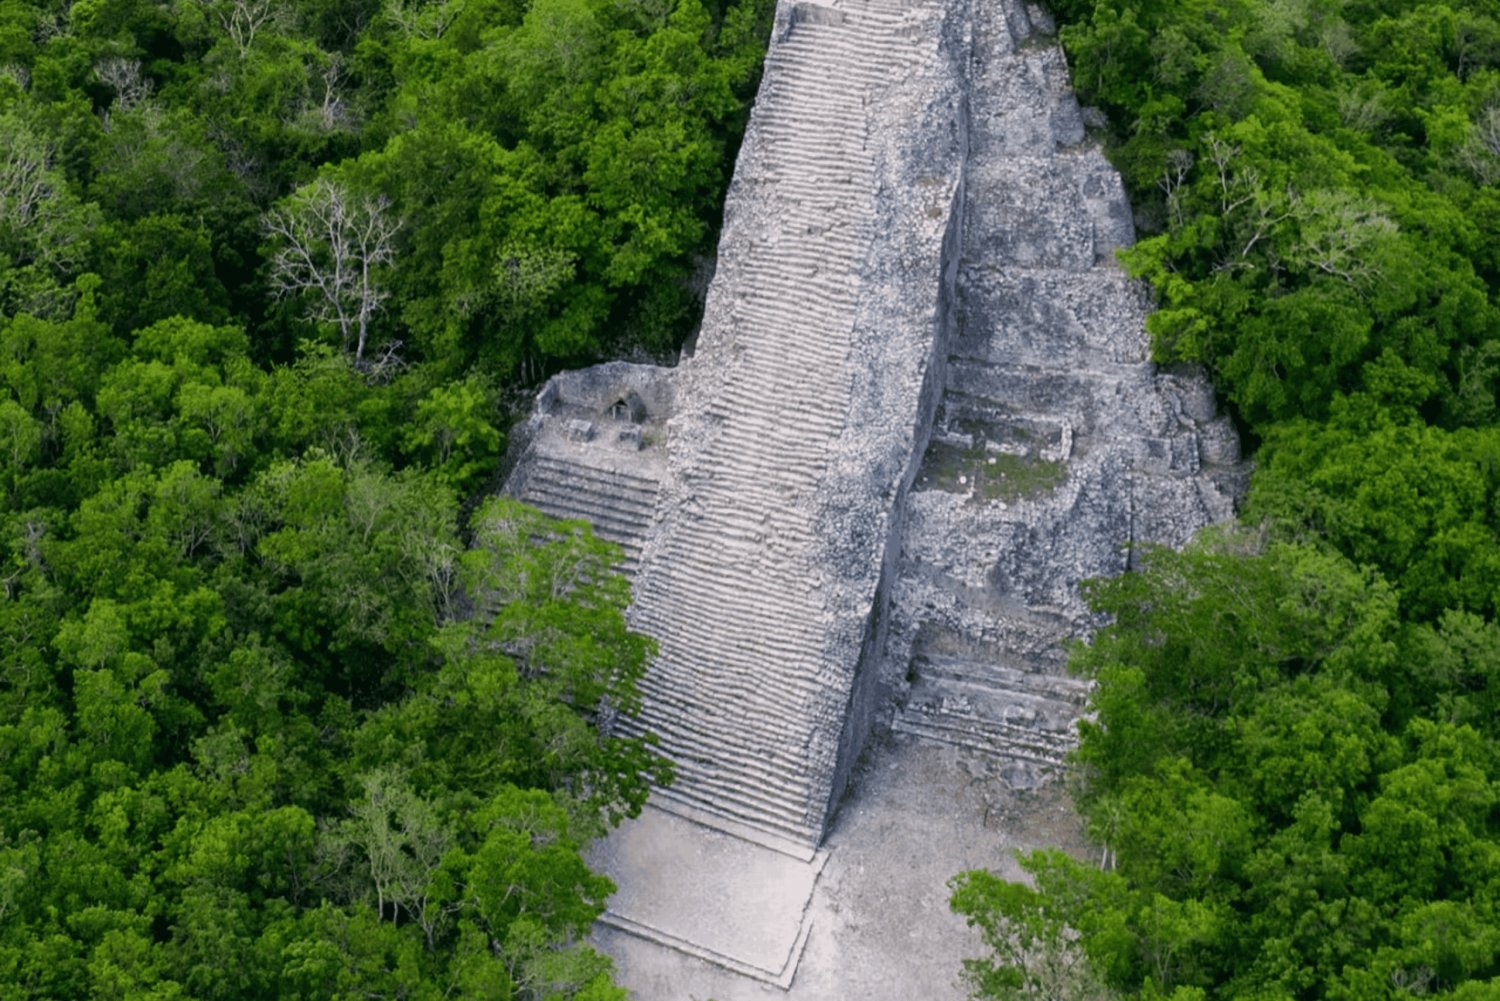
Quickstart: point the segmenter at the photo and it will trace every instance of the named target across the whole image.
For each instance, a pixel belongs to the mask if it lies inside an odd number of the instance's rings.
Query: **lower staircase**
[[[633,576],[639,567],[641,550],[654,515],[658,491],[657,482],[636,472],[618,471],[557,456],[537,455],[530,464],[527,477],[516,492],[516,497],[554,517],[585,520],[591,524],[596,535],[621,546],[624,551],[620,569]]]
[[[1084,708],[1089,688],[1087,682],[1048,673],[1047,666],[1032,664],[1011,665],[920,654],[911,663],[912,684],[907,700],[891,722],[894,731],[932,739],[1005,758],[1015,758],[1048,767],[1058,767],[1076,743],[1074,724]]]

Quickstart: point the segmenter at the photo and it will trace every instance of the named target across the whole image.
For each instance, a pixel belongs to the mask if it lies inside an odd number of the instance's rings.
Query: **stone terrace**
[[[1087,136],[1049,20],[1036,7],[1007,0],[978,0],[969,95],[971,123],[964,206],[964,243],[959,272],[959,333],[950,341],[945,392],[922,471],[907,501],[888,667],[892,688],[907,691],[893,728],[998,755],[1011,761],[1010,780],[1029,787],[1063,760],[1087,694],[1086,684],[1066,675],[1064,641],[1088,635],[1092,625],[1078,587],[1083,579],[1124,572],[1132,544],[1182,545],[1201,526],[1230,516],[1239,454],[1231,427],[1215,414],[1209,385],[1198,375],[1165,373],[1149,362],[1143,291],[1114,262],[1114,251],[1134,240],[1130,209],[1118,176]]]

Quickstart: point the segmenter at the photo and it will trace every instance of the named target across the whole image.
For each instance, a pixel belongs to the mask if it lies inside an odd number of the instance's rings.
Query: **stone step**
[[[676,596],[689,598],[696,593],[704,594],[716,615],[723,616],[724,636],[733,636],[741,620],[751,624],[777,615],[775,628],[757,627],[762,634],[785,634],[800,643],[820,634],[815,607],[820,604],[817,594],[799,578],[814,578],[820,570],[803,555],[809,546],[792,533],[770,533],[760,546],[720,547],[711,535],[696,535],[700,554],[696,556],[677,545],[673,551],[681,552],[682,572]],[[718,620],[694,625],[711,637]],[[683,537],[681,545],[694,540],[690,537]]]
[[[1011,679],[1018,683],[1013,687],[1002,687],[994,677],[983,681],[919,675],[907,696],[906,709],[930,715],[945,714],[1035,731],[1039,739],[1071,734],[1082,707],[1071,695],[1058,696],[1027,685],[1027,681],[1040,682],[1040,677]]]
[[[788,718],[794,717],[798,708],[817,703],[824,693],[812,688],[797,689],[779,684],[797,677],[784,669],[776,671],[748,672],[722,671],[711,678],[699,677],[696,684],[668,684],[655,672],[649,671],[641,683],[643,691],[648,691],[656,704],[665,709],[692,706],[697,714],[709,718],[721,716],[723,706],[736,706],[736,713],[747,709],[768,711],[771,715],[763,719],[757,716],[736,717],[730,721],[731,727],[765,735],[770,744],[795,746],[796,731],[786,727],[776,713],[783,710]],[[766,694],[773,690],[778,697],[775,702],[767,703]],[[700,668],[705,658],[698,658]]]
[[[620,567],[632,576],[638,569],[642,544],[654,514],[657,483],[644,477],[610,471],[555,457],[539,455],[534,457],[526,477],[517,493],[518,498],[553,517],[584,520],[590,524],[597,536],[621,546],[624,551]]]
[[[621,545],[629,556],[638,556],[650,522],[629,521],[611,517],[602,506],[577,496],[561,496],[538,490],[532,485],[520,495],[520,499],[555,518],[581,520],[588,523],[596,536]]]
[[[806,759],[779,765],[767,763],[767,752],[730,734],[693,732],[674,726],[666,719],[653,720],[643,714],[634,730],[622,731],[627,733],[650,732],[658,737],[658,750],[674,762],[677,780],[671,788],[681,793],[701,795],[707,793],[759,811],[788,825],[804,823],[812,788],[805,779],[814,769]]]
[[[695,776],[705,789],[710,787],[741,803],[763,803],[768,811],[791,823],[802,822],[809,813],[808,802],[816,797],[815,782],[828,777],[823,768],[830,763],[818,760],[809,752],[790,764],[780,759],[769,759],[767,750],[752,743],[736,742],[732,736],[727,743],[717,736],[692,735],[679,731],[676,736],[683,744],[683,759],[690,775]]]
[[[670,598],[675,590],[704,596],[704,609],[713,613],[712,622],[705,616],[685,622],[663,616],[663,620],[653,623],[659,629],[673,628],[676,635],[693,637],[695,642],[709,644],[717,648],[738,647],[748,656],[755,652],[789,658],[800,650],[806,654],[808,644],[822,635],[820,618],[806,612],[794,601],[785,601],[773,596],[770,587],[763,587],[762,599],[746,598],[744,587],[716,586],[712,568],[696,564],[684,565],[682,577],[662,596]],[[767,620],[775,623],[775,628],[766,628]]]
[[[643,614],[637,616],[643,625],[649,625],[665,639],[669,636],[691,637],[693,642],[707,645],[722,653],[738,649],[742,658],[751,659],[757,656],[790,658],[802,650],[802,657],[812,659],[807,650],[807,645],[822,635],[819,619],[802,612],[790,601],[747,599],[743,587],[714,587],[712,569],[696,564],[692,567],[684,566],[680,579],[673,581],[651,580],[652,598],[701,595],[704,615],[686,622],[665,615]],[[767,628],[767,621],[775,623],[774,628]]]
[[[655,511],[655,495],[619,490],[606,482],[569,475],[566,471],[535,467],[529,473],[525,485],[527,490],[556,496],[560,498],[575,497],[599,507],[601,511],[614,518],[630,521],[649,521]]]
[[[762,330],[787,326],[793,314],[798,317],[798,326],[804,329],[818,327],[842,334],[837,340],[838,347],[846,343],[850,317],[854,308],[852,304],[841,306],[835,303],[790,305],[784,298],[776,298],[762,293],[745,295],[735,306],[738,317],[754,322],[745,325],[754,331],[757,323]],[[834,344],[802,349],[805,356],[837,359],[839,355]],[[787,337],[770,343],[791,346]]]
[[[825,217],[805,220],[808,225],[818,227],[812,231],[796,228],[803,220],[791,215],[783,220],[782,239],[766,243],[766,253],[776,255],[784,264],[823,269],[834,267],[848,267],[858,253],[858,242],[851,231],[846,246],[835,246],[830,227],[838,222]],[[853,295],[846,295],[851,301]]]
[[[762,696],[769,690],[776,690],[783,698],[785,705],[764,707],[768,712],[785,711],[790,719],[797,705],[816,701],[823,694],[814,688],[796,684],[802,677],[816,677],[816,664],[800,661],[785,665],[775,672],[754,670],[756,665],[770,662],[765,658],[751,658],[749,663],[735,664],[731,655],[712,657],[707,655],[724,652],[722,648],[699,648],[691,659],[701,666],[710,662],[716,670],[710,678],[699,677],[694,685],[680,677],[665,678],[649,671],[640,684],[662,707],[691,703],[710,711],[716,706],[728,704],[754,708],[763,706]],[[743,724],[751,730],[778,735],[790,741],[795,739],[797,733],[773,719],[763,720],[751,719]],[[681,654],[681,647],[662,645],[667,654]],[[792,674],[789,669],[794,665],[803,667],[803,675]],[[689,657],[681,657],[679,662],[688,661]]]
[[[1146,365],[1134,371],[1099,371],[1044,368],[1021,364],[999,364],[954,357],[948,367],[944,400],[945,408],[1000,416],[1009,415],[1070,424],[1078,433],[1091,433],[1100,414],[1125,411],[1118,403],[1127,394],[1150,390],[1153,371]]]
[[[640,626],[666,646],[669,641],[677,645],[673,650],[699,654],[693,660],[715,662],[714,674],[692,680],[698,685],[717,689],[726,694],[762,690],[767,682],[775,679],[784,695],[814,695],[817,690],[816,676],[801,681],[790,669],[794,665],[804,667],[817,665],[806,653],[812,631],[808,622],[801,628],[784,629],[777,635],[765,630],[760,618],[745,611],[736,612],[711,599],[704,603],[724,624],[719,632],[641,619]],[[764,664],[778,664],[773,672]]]
[[[725,431],[726,435],[743,436],[747,428],[757,433],[757,440],[768,448],[796,450],[787,457],[808,461],[820,470],[827,450],[827,439],[844,429],[843,407],[830,406],[834,401],[824,401],[806,396],[799,387],[768,382],[757,385],[742,384],[724,389],[717,401],[733,422]],[[827,389],[843,404],[847,396],[846,387],[834,385]]]
[[[800,804],[770,803],[743,795],[745,785],[716,783],[709,779],[692,773],[679,772],[678,781],[666,788],[657,791],[716,815],[731,818],[740,823],[777,834],[788,839],[809,843],[814,840],[818,825],[809,821],[805,810]]]
[[[777,337],[782,342],[791,343],[797,340],[782,332],[791,320],[810,327],[828,326],[836,330],[848,326],[853,300],[847,296],[832,295],[822,298],[800,297],[796,299],[789,298],[785,291],[748,285],[738,295],[738,303],[755,305],[765,312],[751,315],[762,315],[769,324],[764,335]],[[806,341],[803,350],[814,353],[831,351],[833,345],[826,345]]]
[[[644,716],[641,721],[657,735],[660,748],[679,765],[679,775],[697,775],[705,782],[723,786],[743,785],[742,798],[764,801],[775,809],[796,813],[809,796],[811,767],[805,755],[792,760],[776,753],[777,746],[752,739],[755,735],[722,727],[714,730],[682,725],[682,720],[664,716],[656,721]]]
[[[839,280],[847,281],[848,266],[836,266],[821,274],[814,274],[805,267],[795,268],[789,264],[766,262],[746,265],[740,274],[759,290],[758,298],[775,304],[778,312],[774,328],[764,331],[763,335],[791,345],[800,341],[805,344],[804,351],[821,354],[831,347],[808,339],[791,336],[799,331],[785,329],[792,326],[803,331],[826,329],[837,331],[847,328],[849,312],[853,309],[853,301]]]
[[[777,113],[769,116],[756,130],[756,137],[766,134],[768,151],[784,155],[768,162],[768,167],[773,167],[776,180],[795,177],[797,169],[808,164],[817,164],[826,170],[858,175],[869,171],[869,165],[859,161],[857,155],[865,143],[866,111],[860,100],[805,100],[796,95],[797,88],[806,89],[807,84],[787,85],[787,81],[773,80],[767,93],[768,99],[778,104]],[[832,87],[828,82],[818,86]]]
[[[863,70],[873,73],[896,53],[910,48],[910,43],[894,30],[901,22],[844,9],[840,23],[803,22],[794,24],[792,30],[779,40],[774,54],[778,63],[803,72],[824,65],[853,74]]]
[[[737,324],[736,346],[757,344],[794,346],[800,343],[800,351],[811,357],[838,358],[837,347],[848,335],[838,336],[840,331],[847,331],[854,301],[841,293],[834,292],[820,296],[795,294],[786,289],[752,285],[734,301]],[[837,339],[832,343],[822,343],[820,338],[797,337],[793,334],[808,331],[827,331]],[[750,277],[763,272],[750,268],[740,274]],[[751,331],[755,334],[747,340],[746,333]]]
[[[961,689],[971,686],[987,691],[997,698],[1006,698],[1018,695],[1047,699],[1079,711],[1084,706],[1093,686],[1087,679],[1056,673],[1057,664],[1024,657],[1013,657],[1004,662],[988,662],[936,655],[914,657],[911,672],[922,682],[940,686],[956,686]]]
[[[537,454],[532,467],[535,471],[560,477],[570,482],[574,481],[595,484],[605,487],[625,498],[634,498],[644,505],[653,507],[659,487],[658,481],[645,476],[585,464],[544,454]]]
[[[829,419],[813,422],[814,413],[804,410],[802,414],[781,415],[768,410],[759,412],[747,408],[731,411],[720,440],[726,448],[741,448],[751,459],[746,465],[759,472],[769,468],[781,482],[804,481],[811,482],[820,476],[826,465],[830,439],[842,428],[842,422]]]
[[[1004,678],[992,669],[982,678],[972,674],[948,678],[932,672],[929,664],[925,676],[921,667],[905,703],[895,718],[895,728],[978,749],[999,757],[1015,757],[1051,764],[1061,764],[1064,757],[1077,743],[1076,723],[1082,713],[1078,690],[1058,692],[1057,685],[1045,686],[1046,679],[1034,675]],[[970,664],[964,669],[971,672],[988,666]],[[1049,679],[1063,684],[1073,679]]]
[[[1004,760],[1017,759],[1060,770],[1072,745],[1056,745],[1034,741],[1028,732],[1012,730],[945,716],[930,716],[919,713],[900,712],[892,720],[891,729],[896,732],[962,747]]]
[[[1022,665],[1035,672],[1061,677],[1066,673],[1067,654],[1063,644],[1067,639],[1081,635],[1081,623],[1063,614],[1040,616],[1034,612],[970,607],[961,609],[952,622],[927,618],[919,627],[913,654],[934,661],[953,660]]]
[[[779,852],[805,864],[826,858],[826,854],[820,855],[816,832],[810,830],[797,834],[773,832],[763,827],[756,827],[723,813],[703,808],[694,803],[676,796],[671,788],[653,790],[651,805],[699,825],[722,831],[742,841]],[[759,980],[765,973],[756,968],[757,972],[752,974]],[[784,989],[791,981],[777,982]],[[669,947],[676,948],[680,946],[668,943]]]
[[[702,790],[712,789],[744,804],[757,804],[769,814],[780,816],[785,821],[797,822],[805,815],[810,786],[797,778],[811,772],[807,761],[777,766],[765,763],[765,752],[751,744],[726,735],[692,733],[643,718],[644,723],[658,736],[660,751],[673,760],[676,767],[679,788],[698,786]]]
[[[808,788],[808,763],[805,757],[793,759],[775,753],[776,748],[789,745],[787,740],[775,741],[776,733],[764,729],[750,730],[725,726],[689,725],[681,712],[669,710],[659,702],[658,709],[641,717],[642,724],[657,735],[662,751],[679,763],[692,759],[701,762],[693,767],[702,772],[704,761],[710,762],[715,773],[737,775],[762,795],[789,802],[805,801]],[[691,705],[695,714],[703,705]]]
[[[762,462],[745,462],[743,469],[718,469],[710,476],[696,481],[695,500],[704,513],[690,530],[699,539],[714,537],[720,523],[718,516],[707,513],[707,509],[738,495],[742,496],[751,510],[773,512],[790,510],[793,500],[809,493],[819,480],[813,475],[782,476],[771,455],[763,453]],[[779,533],[771,533],[771,537],[800,534],[794,524],[778,523]],[[811,531],[804,526],[803,532]]]
[[[847,287],[847,264],[825,257],[815,260],[798,261],[793,257],[794,249],[782,245],[773,256],[769,255],[745,262],[740,273],[766,292],[780,297],[789,309],[795,309],[798,305],[820,303],[832,305],[853,303]]]
[[[817,824],[801,821],[788,820],[777,816],[764,817],[754,810],[746,810],[735,801],[722,801],[711,795],[702,795],[684,785],[675,785],[666,789],[656,791],[655,795],[679,802],[705,816],[696,818],[700,823],[715,817],[722,817],[737,825],[743,825],[754,831],[766,831],[799,845],[816,846],[821,839],[821,818]]]
[[[737,599],[742,588],[718,588],[704,590],[693,585],[710,577],[707,573],[696,569],[684,574],[680,582],[668,582],[652,579],[653,597],[665,598],[703,594],[703,617],[683,624],[665,617],[656,620],[640,615],[643,626],[651,626],[664,639],[677,635],[726,654],[733,650],[742,651],[737,658],[753,662],[754,657],[809,659],[807,645],[822,634],[819,621],[807,614],[786,618],[786,612],[796,611],[789,603],[777,602],[756,603],[751,600]],[[766,620],[775,624],[768,628]]]

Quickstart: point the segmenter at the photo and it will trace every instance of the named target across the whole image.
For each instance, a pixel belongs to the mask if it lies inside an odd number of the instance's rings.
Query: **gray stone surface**
[[[603,923],[656,947],[681,953],[732,974],[783,988],[791,984],[810,931],[810,906],[814,888],[828,858],[826,849],[801,859],[647,805],[641,816],[628,821],[608,838],[593,845],[589,864],[612,875],[618,886]]]
[[[554,513],[585,517],[627,547],[626,567],[636,573],[632,621],[661,647],[645,681],[646,709],[639,725],[659,735],[679,779],[658,797],[662,805],[799,855],[816,845],[869,726],[878,662],[885,644],[877,611],[885,604],[899,502],[911,482],[942,387],[964,136],[961,84],[968,49],[966,8],[936,1],[846,0],[781,5],[762,85],[728,197],[717,272],[709,288],[697,354],[671,374],[618,364],[554,379],[521,439],[527,448],[506,489]],[[629,418],[631,392],[644,403],[645,419]]]
[[[726,203],[724,230],[695,355],[673,370],[616,363],[554,378],[520,436],[507,490],[553,513],[585,518],[624,547],[635,590],[631,621],[661,644],[644,682],[645,712],[635,726],[658,734],[680,777],[653,797],[654,813],[601,845],[601,862],[624,886],[601,937],[642,999],[750,997],[787,986],[806,998],[959,997],[952,975],[938,987],[929,968],[874,959],[903,935],[958,967],[927,930],[886,924],[864,908],[883,907],[905,922],[918,892],[923,920],[942,910],[942,880],[990,851],[962,840],[984,836],[936,796],[866,798],[814,890],[806,880],[867,735],[890,726],[905,762],[956,762],[997,789],[1036,790],[1069,750],[1088,686],[1064,673],[1064,643],[1096,628],[1081,598],[1082,580],[1124,572],[1138,543],[1184,544],[1201,526],[1230,516],[1243,473],[1235,437],[1200,373],[1162,370],[1148,360],[1146,292],[1114,263],[1134,233],[1120,180],[1092,141],[1043,9],[1015,0],[782,0],[758,98]],[[920,858],[883,893],[858,865],[893,865],[877,831]],[[871,988],[863,975],[890,967],[891,988]],[[927,776],[936,790],[955,780],[951,768]],[[869,964],[851,972],[840,953]]]
[[[1028,787],[1041,781],[1071,747],[1087,686],[1064,674],[1064,641],[1086,637],[1094,625],[1082,600],[1080,581],[1126,571],[1132,547],[1146,542],[1180,546],[1207,523],[1231,517],[1241,470],[1234,431],[1215,411],[1211,389],[1199,372],[1164,372],[1148,361],[1145,294],[1115,264],[1114,252],[1134,240],[1129,207],[1118,176],[1086,138],[1059,51],[1046,36],[1051,24],[1012,0],[975,0],[974,72],[968,88],[971,124],[965,176],[964,241],[958,271],[958,334],[950,344],[945,392],[916,487],[907,495],[885,670],[896,729],[1006,757],[1009,780]]]

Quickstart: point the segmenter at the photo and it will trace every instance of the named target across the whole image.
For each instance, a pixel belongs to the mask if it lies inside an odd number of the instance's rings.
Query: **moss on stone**
[[[976,502],[1004,501],[1009,502],[1048,491],[1062,483],[1066,476],[1066,463],[1022,455],[990,451],[982,440],[967,448],[935,441],[929,449],[924,475],[928,486],[950,492],[966,494]]]

